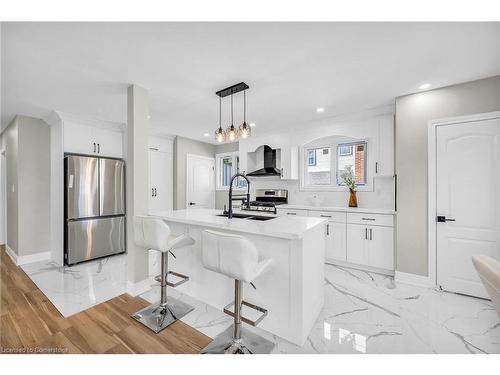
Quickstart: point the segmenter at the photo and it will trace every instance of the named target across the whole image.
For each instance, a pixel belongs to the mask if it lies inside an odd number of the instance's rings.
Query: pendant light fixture
[[[245,138],[251,135],[251,131],[250,127],[246,122],[246,91],[249,87],[246,83],[242,82],[218,91],[216,93],[219,97],[219,126],[215,132],[215,137],[216,141],[220,143],[226,141],[224,140],[235,141],[238,137]],[[243,91],[244,97],[244,120],[242,124],[238,127],[234,127],[233,99],[233,94],[239,93],[239,92]],[[222,105],[221,101],[223,97],[231,95],[231,125],[224,131],[221,125],[221,109]]]
[[[238,133],[237,129],[234,127],[233,116],[233,94],[231,94],[231,125],[226,130],[226,135],[229,141],[233,141],[237,139]]]
[[[243,92],[244,96],[244,119],[243,123],[239,126],[239,134],[241,138],[246,138],[251,135],[251,131],[250,127],[246,122],[246,88]]]
[[[225,133],[221,126],[221,104],[222,96],[220,96],[219,105],[219,127],[215,132],[215,138],[217,142],[222,143],[225,139],[226,134]]]

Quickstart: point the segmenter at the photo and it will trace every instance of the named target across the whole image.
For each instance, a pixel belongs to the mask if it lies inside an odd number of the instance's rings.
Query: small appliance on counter
[[[248,211],[257,211],[276,214],[277,213],[276,206],[279,205],[288,203],[288,190],[284,189],[256,189],[256,196],[254,201],[251,201],[249,207],[245,205],[241,205],[241,210]]]
[[[98,157],[82,155],[66,154],[64,158],[65,183],[64,192],[65,227],[64,232],[64,262],[68,265],[125,252],[126,247],[125,224],[125,162],[120,159]]]

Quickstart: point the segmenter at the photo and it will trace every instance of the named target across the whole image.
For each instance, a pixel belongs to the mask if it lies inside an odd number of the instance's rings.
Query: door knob
[[[192,206],[196,205],[196,203],[194,202],[189,202],[189,205]]]
[[[447,218],[444,216],[437,216],[437,222],[455,222],[456,220],[451,218]]]

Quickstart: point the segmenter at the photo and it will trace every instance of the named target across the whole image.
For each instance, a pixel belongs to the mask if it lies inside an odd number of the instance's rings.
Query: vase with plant
[[[349,207],[357,207],[357,203],[356,190],[357,187],[354,178],[354,174],[352,168],[352,166],[348,165],[341,174],[340,176],[344,184],[344,185],[348,187],[350,192],[349,199]]]

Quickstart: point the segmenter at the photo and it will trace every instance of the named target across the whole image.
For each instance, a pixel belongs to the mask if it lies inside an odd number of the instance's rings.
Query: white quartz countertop
[[[325,223],[326,219],[322,218],[308,217],[302,217],[276,216],[273,220],[259,221],[237,218],[229,219],[225,217],[216,216],[222,213],[222,210],[206,209],[187,209],[183,210],[166,211],[157,213],[151,216],[159,217],[168,222],[171,222],[202,226],[209,228],[274,237],[288,239],[301,239],[305,233],[319,225]],[[268,216],[256,214],[253,216]]]
[[[355,213],[378,214],[383,214],[394,215],[397,213],[393,210],[387,209],[365,208],[355,207],[357,208],[345,207],[324,206],[302,205],[288,204],[278,205],[278,209],[310,210],[323,211],[331,211],[340,212]]]

